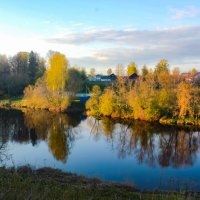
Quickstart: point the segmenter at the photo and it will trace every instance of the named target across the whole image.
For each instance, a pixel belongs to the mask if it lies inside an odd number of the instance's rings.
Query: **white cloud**
[[[33,50],[38,52],[42,55],[45,56],[49,49],[66,54],[72,66],[73,65],[77,64],[83,67],[96,67],[98,72],[104,70],[109,67],[115,67],[118,63],[127,64],[131,61],[135,61],[140,66],[145,64],[153,66],[162,58],[166,58],[172,66],[182,66],[182,71],[185,71],[195,67],[200,71],[200,26],[187,26],[189,27],[161,28],[154,30],[144,30],[126,29],[122,30],[104,29],[97,29],[79,32],[70,32],[66,29],[61,32],[54,37],[45,38],[39,37],[29,37],[31,36],[24,37],[16,36],[0,33],[0,53],[4,53],[11,55],[19,51],[29,51]]]
[[[192,6],[182,9],[177,9],[175,8],[171,9],[172,15],[172,19],[179,20],[187,18],[191,18],[196,17],[199,13],[199,9],[197,7]]]

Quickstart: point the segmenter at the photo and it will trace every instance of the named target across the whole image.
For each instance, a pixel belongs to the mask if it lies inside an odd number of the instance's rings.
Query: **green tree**
[[[36,76],[37,70],[39,66],[39,56],[35,53],[32,51],[29,53],[28,62],[28,73],[31,85],[32,84],[34,84],[36,80]]]
[[[76,93],[81,92],[85,92],[86,84],[87,79],[85,70],[83,69],[81,69],[77,67],[73,67],[68,69],[68,78],[66,86],[66,90],[72,94],[73,96]]]

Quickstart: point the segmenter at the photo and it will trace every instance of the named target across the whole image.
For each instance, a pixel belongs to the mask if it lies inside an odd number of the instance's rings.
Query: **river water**
[[[142,190],[164,189],[177,190],[187,189],[196,190],[200,190],[200,132],[194,127],[163,126],[158,124],[151,124],[146,122],[136,121],[115,121],[108,118],[97,120],[91,117],[87,117],[81,114],[72,115],[51,113],[46,111],[40,111],[26,110],[22,111],[14,110],[0,110],[0,165],[8,167],[17,167],[29,164],[32,168],[49,167],[60,169],[63,171],[71,172],[89,177],[96,177],[106,181],[117,182],[121,182],[133,185]]]

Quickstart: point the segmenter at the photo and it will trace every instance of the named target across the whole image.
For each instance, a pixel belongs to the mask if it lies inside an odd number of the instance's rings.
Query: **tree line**
[[[135,81],[128,80],[122,76],[118,76],[118,80],[103,90],[101,90],[97,85],[92,88],[91,97],[86,104],[87,114],[99,117],[100,116],[109,116],[115,118],[129,118],[150,121],[160,121],[164,123],[199,123],[200,111],[200,90],[199,86],[191,82],[185,81],[177,68],[170,72],[168,61],[163,59],[159,61],[154,70],[149,70],[145,67],[142,71],[142,75]],[[119,65],[116,71],[120,71]]]
[[[8,57],[5,55],[0,55],[0,96],[6,95],[9,96],[15,96],[22,95],[23,93],[24,88],[29,84],[34,84],[38,78],[42,76],[44,74],[45,68],[45,60],[36,53],[32,51],[30,53],[28,52],[19,52],[15,55],[10,57]]]

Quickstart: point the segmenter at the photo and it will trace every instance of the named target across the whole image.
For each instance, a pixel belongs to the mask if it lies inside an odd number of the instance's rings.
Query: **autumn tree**
[[[191,71],[191,74],[194,75],[197,73],[196,67],[195,69],[194,67]]]
[[[99,112],[100,98],[101,94],[101,90],[99,86],[98,85],[94,85],[90,94],[90,98],[86,103],[86,109],[88,110],[88,114],[94,116],[99,116],[100,113]]]
[[[142,76],[144,77],[149,73],[148,69],[146,65],[144,65],[141,70],[142,72]]]
[[[127,75],[129,76],[133,74],[134,73],[138,74],[137,66],[136,63],[133,62],[129,63],[129,64],[127,68]]]
[[[46,80],[48,89],[53,92],[54,96],[56,94],[60,95],[61,94],[63,95],[64,90],[66,81],[67,79],[67,75],[68,61],[65,56],[65,55],[58,53],[56,53],[52,55],[50,59],[50,65],[48,71],[47,69],[47,73]]]
[[[122,64],[118,64],[116,67],[115,71],[116,75],[116,76],[120,77],[124,75],[124,68]]]
[[[90,74],[93,78],[95,75],[95,68],[91,68],[90,70]]]
[[[191,90],[191,86],[190,84],[185,82],[181,82],[178,87],[177,98],[179,110],[179,116],[182,117],[186,117],[189,113],[190,115],[192,111],[191,109],[191,105],[190,103],[192,99]]]
[[[112,73],[112,69],[110,67],[107,71],[107,75],[111,75]]]
[[[106,88],[100,98],[100,108],[99,106],[100,113],[101,113],[105,116],[111,116],[111,115],[113,112],[113,95],[114,95],[112,90],[108,88],[107,89]]]
[[[162,72],[169,72],[169,65],[167,60],[165,59],[161,59],[158,63],[155,68],[155,73],[158,74]]]

